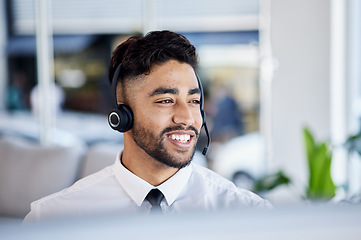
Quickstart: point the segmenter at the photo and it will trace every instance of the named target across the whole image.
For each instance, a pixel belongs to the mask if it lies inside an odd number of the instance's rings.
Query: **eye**
[[[166,104],[170,104],[174,102],[170,99],[165,99],[163,100],[158,101],[155,103]]]
[[[198,99],[193,99],[195,100],[191,100],[190,103],[198,105],[200,104],[200,100]]]

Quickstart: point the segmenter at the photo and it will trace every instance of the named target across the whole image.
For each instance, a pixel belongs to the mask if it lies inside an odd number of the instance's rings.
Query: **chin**
[[[177,151],[177,153],[173,155],[174,156],[169,159],[169,157],[166,165],[176,168],[180,169],[185,167],[189,165],[191,162],[193,158],[195,151],[191,151],[193,152],[191,153],[186,154],[186,152],[188,151]],[[185,154],[187,155],[186,157]]]

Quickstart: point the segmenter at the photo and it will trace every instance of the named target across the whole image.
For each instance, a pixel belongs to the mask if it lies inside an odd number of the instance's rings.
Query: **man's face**
[[[195,73],[193,69],[190,65],[171,60],[161,65],[155,65],[149,74],[144,76],[144,80],[142,80],[134,86],[134,91],[129,92],[131,101],[130,105],[134,114],[134,124],[131,131],[134,142],[150,156],[167,167],[181,168],[187,165],[193,157],[198,136],[202,123],[202,119],[200,111],[200,91]]]

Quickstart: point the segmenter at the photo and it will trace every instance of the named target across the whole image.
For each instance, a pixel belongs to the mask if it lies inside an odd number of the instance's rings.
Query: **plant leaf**
[[[336,187],[332,180],[331,171],[332,153],[330,152],[328,144],[325,142],[318,144],[316,143],[312,134],[310,130],[304,127],[303,132],[304,140],[307,154],[307,158],[309,170],[309,183],[307,189],[307,194],[308,198],[317,199],[329,199],[335,196]]]

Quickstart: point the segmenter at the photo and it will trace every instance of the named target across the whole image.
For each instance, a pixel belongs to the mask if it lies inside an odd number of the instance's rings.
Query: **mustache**
[[[191,126],[190,126],[186,128],[180,125],[176,125],[176,126],[166,128],[161,132],[161,136],[162,136],[167,133],[169,132],[181,130],[190,130],[194,132],[197,137],[199,134],[198,130],[195,127]]]

